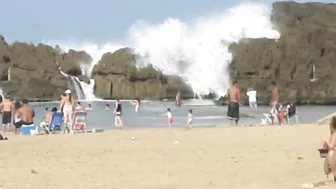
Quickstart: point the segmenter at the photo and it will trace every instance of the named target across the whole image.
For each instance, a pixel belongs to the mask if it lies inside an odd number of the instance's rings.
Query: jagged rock
[[[234,54],[234,58],[231,66],[231,74],[233,78],[238,81],[243,90],[243,95],[247,88],[252,87],[258,89],[258,101],[265,103],[270,102],[271,92],[270,82],[274,79],[278,83],[280,90],[281,102],[288,102],[306,103],[317,104],[336,104],[336,84],[334,81],[336,77],[335,73],[336,69],[336,20],[331,18],[336,17],[336,4],[309,3],[301,4],[293,2],[279,2],[272,5],[273,9],[272,20],[281,35],[280,39],[277,41],[269,39],[249,39],[247,43],[232,44],[230,48]],[[315,73],[317,80],[311,81],[313,64],[316,69]]]
[[[113,53],[105,53],[102,58],[93,70],[93,77],[95,80],[95,95],[102,98],[131,98],[152,99],[174,98],[178,90],[180,90],[183,96],[191,98],[193,94],[191,89],[178,77],[164,75],[163,73],[154,69],[151,65],[141,68],[137,68],[135,65],[135,56],[132,49],[128,48],[124,48],[116,51]]]
[[[84,51],[80,51],[70,50],[68,51],[70,52],[62,54],[62,59],[57,61],[59,61],[59,64],[64,72],[70,75],[76,76],[85,75],[85,73],[82,73],[82,69],[81,66],[85,66],[85,64],[88,65],[92,63],[92,57]]]

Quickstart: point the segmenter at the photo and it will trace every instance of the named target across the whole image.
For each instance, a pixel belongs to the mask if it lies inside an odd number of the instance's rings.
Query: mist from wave
[[[93,67],[98,63],[104,53],[111,52],[124,47],[130,47],[135,49],[135,53],[142,55],[137,61],[137,66],[143,66],[150,64],[167,74],[179,75],[191,86],[195,93],[200,94],[207,94],[214,92],[218,95],[224,95],[230,85],[229,65],[232,60],[232,54],[228,48],[230,43],[237,42],[244,38],[264,38],[277,39],[280,37],[280,33],[274,29],[270,20],[271,8],[270,6],[258,3],[244,3],[237,6],[218,12],[212,13],[195,18],[192,23],[186,23],[176,18],[168,18],[160,24],[151,24],[144,21],[139,21],[130,27],[128,39],[121,43],[109,42],[103,45],[90,44],[86,43],[74,43],[67,41],[48,41],[47,43],[53,45],[58,44],[65,52],[70,49],[83,50],[92,56],[93,60],[88,66],[82,66],[83,75],[91,76]]]

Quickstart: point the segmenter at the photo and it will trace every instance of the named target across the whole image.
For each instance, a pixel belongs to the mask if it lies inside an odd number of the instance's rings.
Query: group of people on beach
[[[240,115],[239,112],[239,108],[242,102],[241,99],[241,89],[237,81],[233,81],[233,85],[232,86],[227,92],[226,96],[225,96],[228,101],[228,104],[227,117],[237,125],[238,125]],[[283,124],[287,116],[292,113],[288,111],[283,111],[281,110],[282,106],[280,102],[280,93],[276,81],[272,81],[271,84],[272,90],[270,106],[271,108],[270,112],[270,116],[273,124],[276,117],[279,123],[279,124]],[[249,104],[251,108],[257,108],[257,99],[256,97],[257,93],[256,91],[252,89],[248,89],[246,94],[249,98]],[[287,108],[295,108],[295,104],[291,103],[289,104],[288,104]]]
[[[0,105],[0,107],[2,115],[2,120],[3,130],[6,131],[10,131],[12,127],[10,126],[14,125],[14,131],[15,135],[20,133],[20,128],[23,127],[30,127],[34,124],[35,112],[33,108],[28,104],[28,100],[26,99],[21,100],[23,101],[16,101],[14,102],[10,95],[6,95],[4,99]]]

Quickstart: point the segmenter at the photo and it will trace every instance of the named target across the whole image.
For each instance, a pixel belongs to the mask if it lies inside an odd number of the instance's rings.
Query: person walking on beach
[[[236,80],[235,82],[234,80],[233,85],[228,91],[227,94],[227,98],[229,102],[227,114],[227,116],[231,121],[231,125],[233,120],[234,121],[236,126],[238,125],[239,117],[239,112],[240,94],[240,89],[238,84]]]
[[[323,146],[324,148],[330,150],[328,151],[327,160],[329,165],[332,173],[333,173],[334,178],[334,182],[336,182],[336,152],[335,154],[336,146],[336,132],[332,132],[336,130],[336,124],[334,123],[336,118],[334,117],[333,117],[330,125],[331,135],[328,142],[325,141]]]
[[[257,96],[256,98],[257,94],[257,91],[251,88],[249,88],[246,94],[248,97],[249,102],[249,106],[252,108],[255,108],[256,110],[257,106]]]
[[[60,110],[62,111],[63,115],[65,131],[70,132],[74,132],[72,131],[73,123],[75,108],[75,101],[71,93],[71,89],[67,89],[62,96],[62,99],[60,105]]]
[[[10,96],[11,95],[6,95],[4,101],[0,104],[0,108],[2,111],[2,120],[3,128],[5,132],[10,130],[11,126],[12,118],[12,113],[14,109],[13,106],[13,102]]]
[[[115,115],[115,125],[118,129],[119,128],[123,127],[123,123],[121,118],[122,114],[122,106],[119,101],[118,98],[115,103],[115,107],[114,111]]]
[[[276,81],[273,80],[271,83],[272,87],[272,97],[271,104],[270,102],[271,107],[275,107],[279,102],[280,95],[279,94],[279,89],[278,89]]]

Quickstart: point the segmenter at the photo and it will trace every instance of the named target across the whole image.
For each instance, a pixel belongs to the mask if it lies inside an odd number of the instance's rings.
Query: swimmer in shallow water
[[[136,100],[131,102],[132,105],[135,106],[135,111],[138,112],[139,112],[140,104],[140,100],[138,97]]]
[[[105,110],[108,111],[110,110],[110,105],[108,104],[105,105]]]
[[[84,109],[87,111],[92,111],[93,109],[92,110],[92,105],[90,104],[87,105],[89,106]]]
[[[192,127],[193,117],[192,110],[191,108],[188,112],[188,122],[187,122],[189,127],[191,128]]]

